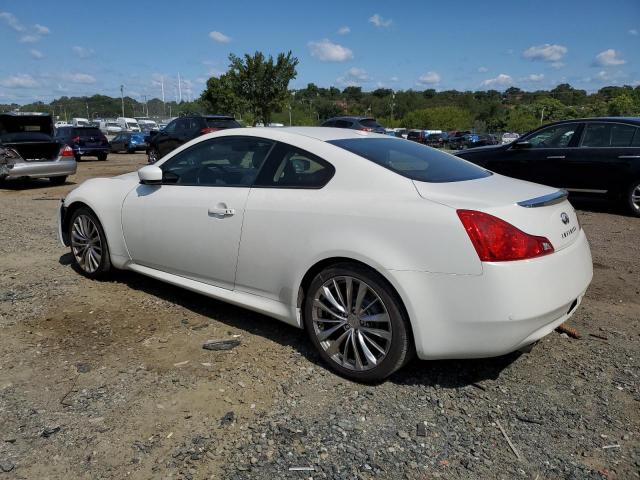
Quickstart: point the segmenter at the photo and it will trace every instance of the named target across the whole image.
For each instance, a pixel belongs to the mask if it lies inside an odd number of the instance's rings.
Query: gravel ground
[[[611,205],[589,202],[575,202],[594,255],[595,278],[581,306],[569,323],[583,335],[579,340],[553,332],[528,353],[483,360],[427,362],[415,361],[380,385],[364,386],[342,379],[325,369],[302,332],[272,319],[123,271],[102,282],[89,281],[71,268],[69,252],[57,243],[55,214],[61,197],[84,179],[127,172],[145,164],[144,155],[110,155],[106,162],[83,161],[67,186],[51,187],[46,181],[0,185],[0,478],[124,478],[335,479],[520,478],[527,479],[640,478],[640,219],[627,218]],[[203,351],[202,344],[209,339],[238,339],[241,345],[229,351]]]

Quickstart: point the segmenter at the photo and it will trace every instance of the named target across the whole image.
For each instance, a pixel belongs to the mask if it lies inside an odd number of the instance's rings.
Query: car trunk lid
[[[547,237],[557,251],[569,246],[577,238],[580,227],[575,211],[566,198],[566,192],[549,187],[494,174],[488,177],[474,180],[445,183],[431,183],[414,181],[417,191],[423,198],[458,209],[476,210],[491,214],[507,222],[528,234]]]

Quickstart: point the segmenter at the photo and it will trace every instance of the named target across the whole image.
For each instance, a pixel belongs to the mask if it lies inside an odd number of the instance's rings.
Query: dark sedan
[[[546,125],[524,135],[511,144],[470,149],[455,154],[461,157],[495,172],[512,177],[562,188],[578,193],[605,196],[611,199],[622,201],[632,214],[640,217],[640,118],[611,117],[569,120]]]
[[[145,138],[145,134],[141,132],[123,132],[116,135],[110,143],[112,152],[118,152],[125,151],[128,153],[134,153],[137,151],[146,151],[148,145],[147,144]]]

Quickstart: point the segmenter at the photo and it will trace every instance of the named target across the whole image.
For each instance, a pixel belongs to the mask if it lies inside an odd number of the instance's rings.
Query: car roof
[[[277,129],[255,128],[249,129],[252,133],[260,136],[260,132],[266,130],[270,132],[274,131],[278,132],[303,136],[326,142],[337,140],[363,138],[371,137],[372,138],[393,138],[386,135],[356,130],[330,127],[282,127]],[[235,131],[237,129],[230,129],[226,132]]]
[[[375,120],[375,118],[374,117],[354,116],[340,116],[338,117],[333,117],[329,119],[327,119],[327,121],[332,120],[354,120],[358,121],[365,120]]]
[[[601,117],[581,118],[571,119],[553,122],[545,125],[546,126],[550,125],[567,123],[586,122],[621,122],[632,123],[640,126],[640,117],[624,117]]]

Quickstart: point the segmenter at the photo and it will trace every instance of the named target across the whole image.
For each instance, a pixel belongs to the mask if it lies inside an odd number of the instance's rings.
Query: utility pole
[[[143,95],[144,100],[145,104],[146,116],[148,117],[149,115],[148,110],[147,95]]]
[[[545,108],[544,105],[541,112],[540,123],[542,126],[544,115],[544,110]]]
[[[163,105],[163,116],[166,116],[166,110],[165,97],[164,82],[164,78],[162,75],[161,80],[162,99]]]
[[[125,117],[124,97],[123,93],[124,89],[124,85],[120,85],[121,95],[122,114],[122,117]]]
[[[182,103],[182,97],[181,80],[180,74],[178,71],[178,81],[179,99],[179,103]]]
[[[85,105],[86,105],[87,118],[90,120],[89,116],[90,118],[88,103],[87,101]]]

